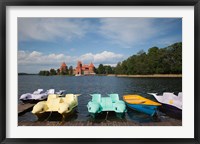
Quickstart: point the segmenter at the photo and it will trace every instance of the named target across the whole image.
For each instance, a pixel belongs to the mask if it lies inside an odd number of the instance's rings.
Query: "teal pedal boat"
[[[95,118],[99,113],[104,112],[114,111],[116,114],[116,116],[121,118],[124,114],[126,111],[126,106],[124,102],[125,101],[119,100],[119,95],[117,94],[108,94],[109,97],[102,97],[101,94],[89,94],[92,96],[92,100],[88,102],[87,109],[88,107],[88,111],[93,118]]]

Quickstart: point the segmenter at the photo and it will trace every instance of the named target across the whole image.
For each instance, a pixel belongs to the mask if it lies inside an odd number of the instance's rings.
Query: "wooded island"
[[[138,52],[138,53],[131,56],[125,60],[121,62],[118,62],[116,66],[114,67],[109,66],[111,65],[107,65],[99,64],[98,68],[94,67],[94,72],[98,75],[106,75],[110,74],[123,75],[142,75],[163,74],[182,74],[182,42],[178,42],[164,48],[153,47],[148,49],[148,53],[142,50]],[[58,75],[59,71],[57,70],[52,69],[49,71],[41,71],[40,70],[39,75]],[[72,72],[73,67],[71,66],[70,66],[66,73],[61,73],[61,75],[73,75]]]

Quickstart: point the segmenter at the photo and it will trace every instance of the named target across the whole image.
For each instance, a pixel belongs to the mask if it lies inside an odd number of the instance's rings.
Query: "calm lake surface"
[[[88,94],[99,93],[103,96],[107,96],[106,94],[114,93],[118,93],[122,101],[122,95],[129,94],[139,94],[150,99],[155,100],[153,96],[146,94],[149,93],[154,93],[173,92],[177,93],[182,91],[182,78],[122,78],[111,76],[81,76],[77,77],[73,76],[49,76],[27,75],[18,75],[18,98],[22,94],[26,93],[31,92],[39,88],[43,88],[45,90],[54,88],[57,91],[61,90],[65,90],[69,93],[82,94],[82,95],[78,97],[79,104],[77,109],[77,113],[73,115],[68,119],[71,121],[87,121],[89,120],[94,121],[90,116],[87,110],[86,106],[89,100],[91,100],[91,96]],[[142,113],[131,110],[129,110],[125,115],[124,119],[139,122],[145,122],[156,121],[153,119],[149,116]],[[30,111],[24,115],[18,117],[18,121],[36,121],[37,119]],[[108,120],[117,120],[118,118],[111,112],[108,116]],[[159,113],[159,120],[164,118],[166,119],[171,118],[162,113]],[[105,115],[102,115],[101,118],[95,120],[96,121],[105,119]]]

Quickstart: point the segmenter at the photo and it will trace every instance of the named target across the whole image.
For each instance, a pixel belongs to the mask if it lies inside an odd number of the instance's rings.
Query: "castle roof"
[[[90,67],[94,67],[93,63],[91,61],[90,66]]]
[[[61,65],[61,67],[66,67],[66,63],[64,61]]]

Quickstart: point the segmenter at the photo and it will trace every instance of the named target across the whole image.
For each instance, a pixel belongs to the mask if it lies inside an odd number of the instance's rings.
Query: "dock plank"
[[[169,120],[171,121],[156,122],[144,123],[140,123],[129,121],[117,121],[119,122],[113,121],[105,121],[100,123],[85,121],[53,121],[45,121],[27,122],[20,122],[19,121],[18,126],[181,126],[182,124],[181,120]]]

